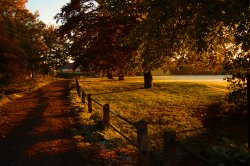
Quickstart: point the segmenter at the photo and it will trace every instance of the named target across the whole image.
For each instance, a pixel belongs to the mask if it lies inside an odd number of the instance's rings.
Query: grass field
[[[185,132],[185,134],[180,134],[180,137],[190,136],[199,132],[205,130],[201,121],[206,114],[209,106],[217,104],[223,101],[224,98],[227,91],[225,82],[198,82],[166,80],[160,81],[155,81],[153,89],[143,89],[143,79],[137,78],[128,78],[124,81],[108,80],[104,78],[87,78],[79,82],[81,86],[87,94],[92,94],[92,98],[103,104],[109,103],[112,111],[116,112],[134,122],[136,122],[141,119],[147,120],[149,127],[149,133],[153,135],[156,134],[156,131],[160,132],[166,129],[173,129],[179,132],[197,129],[193,132]],[[122,126],[124,125],[115,124],[116,120],[111,122],[118,126]],[[94,109],[99,109],[98,105],[94,105]]]
[[[150,146],[149,144],[150,150],[156,155],[162,150],[163,136],[163,131],[168,130],[176,130],[178,140],[186,144],[199,151],[203,151],[205,147],[209,148],[210,144],[213,144],[215,139],[211,140],[209,132],[211,131],[210,126],[217,121],[211,121],[212,124],[207,124],[207,119],[212,113],[220,111],[220,105],[224,102],[225,96],[227,93],[227,85],[226,81],[219,81],[179,80],[158,79],[154,81],[154,87],[150,89],[143,89],[143,78],[134,77],[132,78],[126,78],[126,81],[109,80],[105,78],[85,78],[80,80],[79,83],[86,94],[91,94],[93,99],[104,105],[105,104],[110,103],[110,109],[115,112],[135,123],[144,118],[148,123],[148,127]],[[130,138],[136,141],[136,133],[133,127],[113,116],[111,116],[111,123],[117,127]],[[124,142],[126,142],[118,136],[109,131],[105,131],[104,134],[106,139]],[[98,104],[93,103],[94,112],[102,114],[102,109]],[[113,138],[115,137],[119,137],[121,139]]]

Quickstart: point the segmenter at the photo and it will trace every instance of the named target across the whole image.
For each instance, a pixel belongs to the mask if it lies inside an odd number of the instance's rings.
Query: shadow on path
[[[77,140],[72,136],[70,131],[74,124],[75,123],[73,114],[71,113],[71,109],[69,101],[69,86],[70,80],[63,80],[54,82],[42,87],[36,91],[19,99],[12,101],[0,108],[0,165],[7,166],[11,165],[24,166],[34,165],[39,166],[47,166],[54,165],[52,166],[67,165],[86,165],[81,156],[76,146]]]

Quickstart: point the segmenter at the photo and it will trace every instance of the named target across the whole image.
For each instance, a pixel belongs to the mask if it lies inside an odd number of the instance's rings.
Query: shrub
[[[213,161],[218,165],[223,166],[249,166],[250,159],[250,155],[247,149],[247,146],[238,146],[228,139],[227,138],[223,138],[223,144],[219,146],[213,146],[211,149],[211,153]]]
[[[232,77],[228,77],[227,80],[230,83],[228,87],[229,91],[227,98],[227,99],[233,106],[233,110],[244,112],[247,110],[247,75],[250,70],[249,60],[250,52],[242,52],[238,53],[239,49],[234,49],[236,50],[232,50],[227,53],[227,59],[225,60],[224,69],[227,74],[232,74]]]

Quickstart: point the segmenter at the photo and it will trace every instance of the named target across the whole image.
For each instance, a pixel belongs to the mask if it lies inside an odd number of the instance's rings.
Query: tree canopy
[[[43,33],[43,40],[47,47],[47,48],[43,53],[42,57],[44,58],[44,62],[48,69],[52,69],[56,70],[67,63],[70,57],[69,52],[69,46],[68,39],[60,36],[60,35],[58,32],[58,28],[52,25],[48,26],[47,26]]]
[[[63,25],[60,27],[61,33],[69,39],[71,47],[70,53],[75,61],[75,66],[81,66],[84,72],[92,74],[112,72],[115,73],[127,73],[131,72],[137,68],[133,60],[134,56],[131,51],[124,47],[122,43],[122,39],[129,33],[129,31],[134,25],[136,21],[133,17],[128,17],[126,12],[122,15],[113,11],[109,10],[109,6],[108,2],[100,1],[70,1],[72,2],[63,7],[61,13],[57,15],[57,19],[61,21]]]
[[[6,83],[10,82],[13,78],[17,77],[19,74],[27,72],[27,70],[32,68],[33,64],[37,62],[39,58],[39,52],[45,48],[45,46],[42,41],[41,36],[42,29],[45,27],[45,24],[37,20],[37,16],[30,13],[25,7],[26,1],[0,1],[0,25],[1,23],[0,30],[1,35],[0,42],[0,65],[1,71],[0,75],[1,83]]]
[[[56,29],[52,29],[46,26],[43,22],[38,19],[39,14],[37,12],[33,14],[26,9],[25,5],[27,1],[26,0],[18,1],[12,1],[0,0],[0,85],[7,85],[21,78],[27,78],[31,73],[33,78],[35,72],[43,73],[47,70],[48,72],[48,66],[59,66],[54,64],[56,60],[57,64],[61,61],[66,61],[65,56],[59,55],[55,55],[55,50],[60,48],[60,53],[66,53],[62,49],[63,42],[66,43],[65,40],[59,40],[59,38],[56,34]],[[53,47],[53,56],[52,52],[51,47]],[[48,36],[49,33],[52,36]],[[48,38],[51,38],[50,42]],[[48,50],[50,47],[50,53]]]
[[[75,50],[74,55],[78,54],[75,61],[81,63],[78,59],[89,59],[89,61],[109,66],[103,62],[99,63],[98,56],[92,56],[98,54],[102,61],[105,57],[109,60],[116,56],[111,54],[119,49],[136,51],[137,58],[140,62],[140,66],[145,70],[151,70],[159,67],[165,63],[167,56],[181,55],[190,56],[194,56],[198,54],[205,56],[204,52],[209,52],[206,56],[207,61],[216,61],[218,54],[218,45],[225,49],[226,45],[233,42],[238,45],[241,44],[243,50],[249,49],[248,26],[249,28],[249,3],[247,0],[235,1],[231,0],[225,1],[216,0],[212,2],[204,0],[193,1],[171,0],[163,0],[123,1],[114,0],[102,1],[82,0],[72,1],[62,8],[61,13],[57,15],[57,19],[63,23],[61,29],[63,33],[68,35],[71,39]],[[98,67],[93,63],[92,66]],[[232,42],[232,34],[234,38]],[[88,58],[89,55],[93,58]],[[220,49],[224,52],[226,50]]]

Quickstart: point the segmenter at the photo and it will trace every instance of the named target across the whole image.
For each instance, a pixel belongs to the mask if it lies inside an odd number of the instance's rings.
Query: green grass
[[[146,120],[148,124],[149,145],[151,160],[155,165],[162,165],[163,157],[162,153],[163,147],[163,132],[167,130],[176,130],[177,134],[177,140],[197,153],[208,159],[215,161],[220,157],[223,152],[220,154],[215,153],[214,147],[224,148],[223,140],[228,138],[234,142],[240,147],[244,147],[247,140],[246,125],[244,121],[229,123],[223,119],[225,114],[221,114],[227,106],[225,101],[225,97],[227,93],[227,82],[223,81],[211,82],[207,81],[173,80],[158,80],[154,81],[154,87],[150,89],[143,89],[143,78],[134,77],[128,78],[125,81],[109,80],[105,78],[86,78],[79,80],[80,85],[86,94],[91,94],[93,99],[97,101],[103,105],[109,103],[110,109],[131,121],[135,123],[142,119]],[[112,149],[121,148],[126,149],[134,154],[133,150],[133,146],[110,128],[103,130],[102,125],[96,118],[102,118],[102,107],[93,102],[94,113],[88,115],[86,107],[84,112],[81,111],[81,118],[90,134],[90,140],[95,140],[96,135],[101,136],[102,139],[96,139],[100,144]],[[111,114],[111,123],[119,129],[127,136],[135,142],[137,141],[136,132],[135,128]],[[190,155],[188,155],[182,151],[178,151],[178,162],[185,163],[190,159]],[[93,123],[97,131],[92,132],[93,126],[87,123]],[[79,102],[82,100],[77,97]]]
[[[86,78],[80,81],[81,86],[87,94],[92,94],[92,98],[103,104],[109,103],[112,111],[116,112],[135,123],[141,119],[145,119],[148,123],[149,133],[149,137],[152,143],[152,148],[160,143],[163,131],[166,130],[173,129],[177,131],[179,139],[183,139],[187,137],[198,135],[206,130],[202,122],[203,118],[207,113],[207,108],[211,105],[219,103],[223,101],[226,93],[227,93],[226,82],[198,82],[200,81],[193,82],[182,80],[183,81],[163,80],[154,82],[154,87],[150,89],[143,89],[143,79],[135,78],[128,78],[124,81],[110,80],[103,78]],[[131,132],[131,127],[117,118],[112,116],[111,119],[111,123],[120,128],[126,134],[135,139],[135,133]],[[93,104],[94,109],[101,114],[102,108],[97,105]]]

